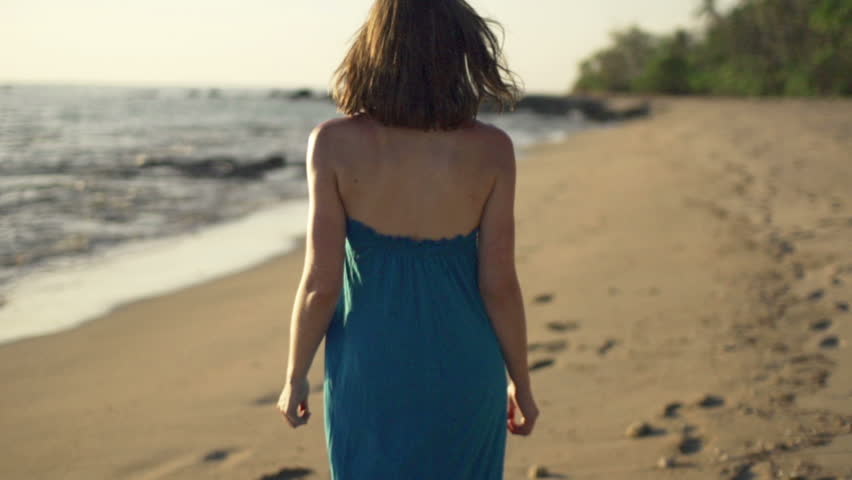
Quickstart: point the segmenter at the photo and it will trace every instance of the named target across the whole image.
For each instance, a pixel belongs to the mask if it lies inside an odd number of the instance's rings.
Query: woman
[[[287,379],[277,407],[294,429],[310,418],[308,371],[319,344],[325,336],[325,431],[333,480],[502,479],[506,432],[528,436],[538,416],[528,374],[524,309],[514,261],[514,221],[515,161],[511,139],[501,130],[475,119],[482,100],[512,106],[518,94],[489,24],[463,0],[377,0],[336,75],[334,98],[346,117],[327,121],[312,131],[307,157],[310,204],[305,265],[292,316]]]

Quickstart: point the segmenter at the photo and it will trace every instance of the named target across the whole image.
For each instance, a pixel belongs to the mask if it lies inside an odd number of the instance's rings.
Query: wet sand
[[[609,129],[585,132],[560,143],[533,148],[519,164],[517,262],[527,309],[533,383],[542,413],[534,436],[508,440],[506,479],[524,479],[535,466],[550,477],[576,480],[681,478],[686,479],[852,478],[852,175],[852,102],[656,99],[652,118]],[[289,316],[304,251],[298,250],[259,267],[169,295],[134,303],[70,331],[0,346],[0,478],[235,479],[328,478],[322,419],[322,350],[311,369],[313,417],[309,426],[292,431],[274,409],[285,371]]]

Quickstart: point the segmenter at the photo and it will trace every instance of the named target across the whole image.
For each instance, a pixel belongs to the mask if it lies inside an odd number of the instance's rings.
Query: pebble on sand
[[[626,436],[632,438],[639,438],[648,436],[652,434],[654,430],[650,424],[646,422],[637,421],[629,425],[625,433]]]
[[[675,460],[671,457],[666,457],[664,456],[659,459],[656,464],[659,469],[669,469],[674,467],[675,465]]]
[[[549,472],[546,467],[539,465],[535,464],[529,467],[528,474],[528,478],[531,479],[545,478],[549,476]]]

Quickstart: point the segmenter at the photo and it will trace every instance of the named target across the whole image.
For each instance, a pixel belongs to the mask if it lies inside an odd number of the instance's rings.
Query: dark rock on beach
[[[630,119],[650,115],[650,104],[646,101],[638,101],[622,107],[616,108],[603,99],[593,97],[573,96],[529,95],[522,98],[516,106],[516,111],[527,111],[538,114],[547,115],[567,115],[575,111],[582,113],[584,117],[590,120],[600,122]],[[491,113],[498,111],[498,106],[490,102],[485,102],[479,111]]]
[[[199,160],[184,160],[177,158],[143,158],[138,163],[139,168],[167,167],[172,168],[187,176],[203,178],[222,178],[259,179],[268,171],[282,168],[286,166],[286,158],[280,154],[275,154],[257,161],[242,163],[235,158],[230,156],[212,157]]]
[[[315,96],[313,91],[307,88],[303,88],[295,90],[276,89],[278,88],[269,90],[266,98],[274,99],[297,100],[301,100],[322,99],[322,96]]]
[[[312,90],[308,89],[300,89],[295,91],[289,95],[289,99],[294,100],[309,99],[313,98]]]
[[[532,94],[523,97],[515,106],[514,112],[529,112],[540,115],[553,116],[564,116],[576,112],[581,113],[586,119],[597,122],[605,122],[631,119],[648,116],[651,112],[650,102],[646,100],[628,100],[615,102],[593,96]],[[292,91],[277,89],[270,90],[266,97],[273,99],[306,100],[319,100],[332,101],[331,95],[315,94],[311,89],[303,88]],[[500,111],[499,105],[490,100],[484,100],[479,109],[479,113],[496,113]],[[502,113],[512,113],[507,110]]]

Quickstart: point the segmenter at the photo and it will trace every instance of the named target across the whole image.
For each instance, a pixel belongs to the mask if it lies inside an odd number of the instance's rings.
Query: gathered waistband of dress
[[[360,247],[367,247],[376,246],[396,250],[407,250],[413,253],[463,255],[470,254],[471,249],[476,250],[479,226],[467,233],[437,239],[427,238],[420,239],[410,236],[381,233],[368,224],[351,217],[347,217],[347,238],[357,251]]]

